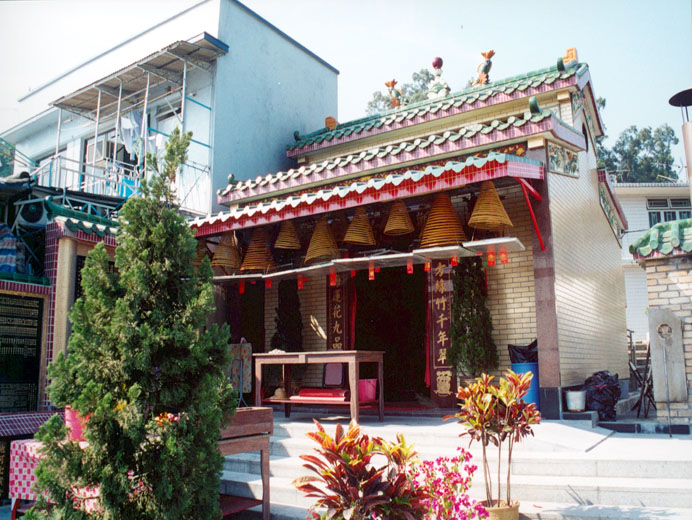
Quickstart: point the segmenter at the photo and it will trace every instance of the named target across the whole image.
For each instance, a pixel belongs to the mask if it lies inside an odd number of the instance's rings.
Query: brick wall
[[[627,357],[624,277],[621,264],[621,250],[599,203],[598,181],[595,169],[595,157],[591,151],[579,153],[579,179],[548,172],[555,272],[555,286],[561,380],[561,387],[583,383],[585,378],[598,370],[609,370],[624,379],[630,378]],[[581,127],[580,116],[576,126]]]
[[[534,288],[532,242],[534,231],[528,210],[521,190],[517,185],[505,190],[498,190],[503,204],[514,226],[508,235],[517,237],[527,249],[525,251],[509,253],[509,264],[501,265],[498,261],[496,266],[487,268],[488,294],[487,302],[493,322],[493,336],[498,350],[500,361],[498,373],[506,370],[510,365],[507,344],[527,345],[536,339],[535,293]]]
[[[692,258],[686,257],[672,257],[646,261],[646,274],[648,289],[648,297],[649,307],[658,307],[667,309],[673,312],[681,319],[683,326],[682,341],[688,392],[688,399],[686,403],[671,403],[671,417],[676,422],[692,423]],[[667,404],[658,402],[657,407],[657,417],[661,420],[667,420]]]
[[[326,286],[327,278],[322,275],[305,279],[303,289],[298,290],[303,327],[303,349],[307,351],[321,351],[326,350],[327,313],[326,304]],[[276,315],[275,309],[278,305],[278,282],[274,282],[271,288],[265,290],[265,342],[269,346],[276,327],[275,319]],[[322,386],[322,367],[318,365],[310,365],[307,370],[303,382],[303,386]]]

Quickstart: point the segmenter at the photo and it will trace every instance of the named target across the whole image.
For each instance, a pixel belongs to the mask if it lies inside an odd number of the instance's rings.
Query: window
[[[690,199],[686,198],[673,198],[669,199],[647,199],[647,208],[654,211],[648,211],[649,227],[661,222],[667,222],[682,219],[687,219],[692,217],[692,211],[690,208]]]

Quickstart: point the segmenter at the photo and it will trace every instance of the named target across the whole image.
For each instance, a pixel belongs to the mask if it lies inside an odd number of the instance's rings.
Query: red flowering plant
[[[471,485],[471,479],[478,466],[470,464],[471,454],[459,446],[457,457],[440,457],[434,460],[425,460],[414,469],[413,476],[416,485],[426,491],[429,496],[424,501],[428,513],[423,518],[427,520],[436,520],[440,519],[453,520],[467,520],[488,518],[488,513],[481,503],[470,499],[467,493]]]
[[[380,438],[363,434],[357,423],[351,422],[347,430],[338,424],[334,438],[328,435],[320,423],[315,421],[317,431],[306,434],[319,445],[315,455],[300,455],[307,463],[303,466],[315,474],[294,479],[293,485],[309,497],[318,499],[311,508],[312,518],[318,520],[363,520],[367,519],[412,520],[422,518],[426,510],[425,499],[429,498],[427,491],[415,485],[411,476],[411,467],[416,461],[416,453],[401,434],[397,436],[397,442],[390,443]]]
[[[501,507],[501,467],[503,442],[507,442],[506,505],[512,505],[510,484],[512,451],[515,443],[528,435],[533,435],[532,426],[540,422],[540,415],[533,403],[527,403],[522,400],[530,388],[533,373],[517,374],[509,370],[500,380],[498,385],[492,383],[493,377],[484,373],[468,386],[459,388],[457,397],[461,402],[458,414],[444,418],[457,418],[459,423],[467,429],[459,436],[469,436],[470,442],[477,441],[482,445],[483,469],[486,491],[486,503],[488,507]],[[491,471],[487,460],[487,447],[490,443],[498,448],[497,478],[498,482],[496,500],[493,499]]]

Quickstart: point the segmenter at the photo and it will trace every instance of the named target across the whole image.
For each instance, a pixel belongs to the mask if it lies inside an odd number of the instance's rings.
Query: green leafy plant
[[[308,463],[303,466],[315,474],[294,479],[293,485],[308,497],[318,499],[311,509],[313,519],[334,520],[396,519],[414,520],[422,517],[426,510],[424,501],[429,495],[423,488],[415,485],[412,478],[412,468],[417,462],[417,454],[401,434],[397,436],[397,442],[390,443],[380,438],[363,434],[358,424],[352,421],[346,432],[341,425],[337,425],[334,438],[328,435],[320,423],[315,421],[317,431],[308,433],[309,437],[319,445],[316,455],[300,455]],[[384,456],[383,464],[378,466],[373,458]],[[327,510],[320,513],[316,511],[322,508]]]
[[[483,269],[480,259],[474,258],[463,258],[454,270],[453,286],[454,290],[450,336],[451,342],[450,347],[447,352],[447,360],[460,371],[475,377],[486,371],[496,368],[498,363],[497,349],[492,336],[492,319],[486,303],[485,285]]]
[[[83,294],[71,311],[72,330],[68,356],[59,356],[50,368],[49,398],[58,407],[69,405],[83,416],[91,415],[85,429],[86,446],[65,440],[67,431],[58,415],[48,421],[36,436],[44,443],[44,456],[37,471],[39,488],[50,496],[53,506],[50,519],[112,519],[127,520],[215,518],[219,515],[218,494],[223,458],[216,447],[222,420],[236,408],[233,393],[223,371],[228,362],[226,328],[207,327],[207,319],[213,308],[212,273],[207,258],[198,269],[193,266],[196,242],[184,218],[176,210],[172,183],[179,165],[184,162],[191,135],[172,131],[161,166],[151,157],[148,161],[156,170],[150,183],[142,183],[141,197],[129,199],[121,209],[114,271],[109,265],[110,258],[101,243],[88,256],[82,275]],[[99,486],[98,505],[88,515],[80,505],[79,489]]]
[[[469,436],[470,442],[477,441],[482,445],[483,469],[486,491],[486,502],[489,507],[501,505],[501,467],[503,442],[507,444],[506,504],[511,506],[511,463],[514,444],[528,435],[533,435],[532,426],[540,422],[540,415],[533,403],[526,403],[522,399],[529,390],[533,374],[529,372],[525,374],[517,374],[509,370],[500,380],[498,385],[492,383],[494,377],[483,374],[472,383],[459,389],[457,397],[460,401],[460,412],[444,419],[456,418],[466,431],[459,436]],[[498,448],[497,485],[497,499],[493,500],[491,471],[488,463],[487,448],[490,443]]]

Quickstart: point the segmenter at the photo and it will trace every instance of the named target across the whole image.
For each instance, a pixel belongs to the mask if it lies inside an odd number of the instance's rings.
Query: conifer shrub
[[[118,246],[115,253],[115,268],[109,268],[109,257],[103,244],[96,246],[87,259],[82,274],[83,296],[76,302],[70,314],[72,329],[67,356],[59,355],[50,367],[49,399],[59,408],[68,405],[89,419],[85,429],[86,446],[65,440],[68,432],[57,414],[36,435],[44,444],[44,456],[37,471],[38,485],[54,505],[50,513],[32,511],[30,516],[57,519],[211,519],[219,516],[218,495],[223,459],[216,446],[221,425],[236,407],[232,390],[223,372],[229,362],[227,350],[228,329],[206,324],[213,307],[210,263],[207,258],[198,269],[193,266],[196,242],[185,219],[176,211],[173,184],[178,166],[185,161],[191,135],[174,130],[170,137],[161,167],[154,157],[147,158],[154,172],[150,183],[143,182],[140,197],[128,199],[119,213]],[[98,487],[100,498],[94,503],[84,499],[83,487]]]

